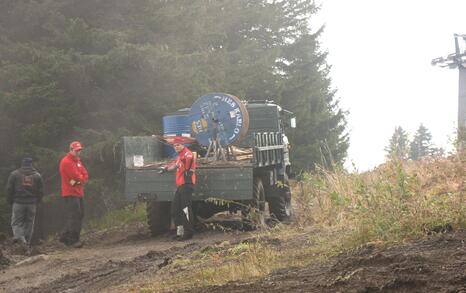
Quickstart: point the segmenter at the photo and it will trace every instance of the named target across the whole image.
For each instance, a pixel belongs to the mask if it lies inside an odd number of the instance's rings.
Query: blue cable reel
[[[221,93],[210,93],[197,99],[192,106],[190,112],[190,118],[192,122],[191,135],[196,138],[199,144],[205,146],[209,146],[211,142],[217,138],[223,148],[239,141],[246,136],[249,126],[249,117],[247,109],[240,99],[232,95]]]

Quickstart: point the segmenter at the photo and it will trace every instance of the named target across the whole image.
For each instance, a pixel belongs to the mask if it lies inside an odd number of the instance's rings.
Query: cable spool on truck
[[[170,229],[170,205],[176,189],[174,174],[158,174],[158,167],[166,163],[172,153],[168,146],[171,138],[175,135],[185,137],[189,148],[197,154],[197,180],[193,197],[193,209],[195,216],[206,219],[218,212],[226,211],[242,213],[245,227],[253,228],[256,224],[262,222],[267,201],[271,217],[282,222],[291,216],[291,195],[288,183],[290,165],[288,153],[288,143],[285,133],[286,129],[295,127],[295,116],[272,101],[243,101],[232,95],[221,93],[211,93],[198,98],[191,107],[189,113],[184,109],[179,113],[172,113],[167,121],[175,121],[179,115],[178,122],[189,123],[191,134],[177,133],[176,129],[170,131],[170,135],[160,136],[141,136],[123,137],[124,186],[127,199],[131,201],[145,200],[147,204],[148,222],[152,235],[162,234]],[[183,123],[179,128],[188,129]]]

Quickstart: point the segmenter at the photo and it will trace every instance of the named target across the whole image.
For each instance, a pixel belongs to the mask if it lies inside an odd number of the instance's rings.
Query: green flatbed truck
[[[193,197],[193,211],[195,216],[203,218],[210,218],[215,213],[227,210],[233,212],[241,210],[247,226],[253,226],[248,216],[253,211],[261,211],[257,214],[263,214],[267,201],[270,215],[279,221],[283,221],[291,216],[291,195],[288,183],[289,170],[288,147],[285,129],[295,127],[295,119],[292,113],[283,109],[278,105],[269,101],[248,102],[246,107],[249,114],[249,128],[247,134],[236,146],[247,152],[233,157],[226,161],[211,161],[207,158],[198,158],[196,172],[197,180]],[[155,136],[129,136],[123,138],[124,185],[126,197],[131,201],[143,200],[147,202],[147,212],[149,225],[152,235],[162,234],[170,229],[170,205],[176,189],[174,173],[159,174],[156,167],[158,162],[166,161],[167,157],[164,151],[164,142]],[[140,158],[145,162],[153,162],[136,168],[135,160]],[[217,204],[220,202],[229,202],[225,205]]]

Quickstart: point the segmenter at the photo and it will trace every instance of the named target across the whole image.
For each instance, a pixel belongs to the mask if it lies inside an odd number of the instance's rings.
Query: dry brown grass
[[[444,227],[466,228],[465,177],[466,156],[458,155],[447,158],[432,158],[416,162],[390,161],[371,171],[359,174],[342,171],[329,172],[324,170],[308,175],[294,187],[295,222],[290,226],[279,226],[269,230],[257,232],[257,241],[236,244],[226,243],[214,246],[190,256],[177,258],[142,289],[142,292],[156,292],[218,284],[239,280],[245,281],[262,277],[278,269],[296,266],[302,266],[321,261],[344,250],[354,248],[369,242],[383,245],[390,243],[421,237],[434,231],[441,231]],[[279,244],[272,245],[269,239],[275,239]]]
[[[318,175],[308,176],[297,197],[300,206],[308,207],[297,218],[298,225],[304,226],[311,222],[322,227],[329,226],[343,230],[353,229],[352,236],[356,241],[355,245],[370,241],[398,241],[413,238],[448,225],[454,228],[462,228],[466,227],[465,184],[465,167],[464,156],[456,156],[448,158],[432,158],[416,162],[392,161],[380,166],[373,171],[360,174],[349,174],[343,171],[329,172],[322,170]]]

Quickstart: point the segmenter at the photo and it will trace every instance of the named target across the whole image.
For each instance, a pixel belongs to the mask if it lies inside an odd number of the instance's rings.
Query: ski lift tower
[[[464,143],[466,136],[465,137],[466,131],[466,34],[458,35],[460,34],[454,34],[455,46],[455,53],[450,54],[446,57],[442,57],[436,58],[431,61],[431,64],[452,69],[458,68],[459,72],[459,80],[458,103],[458,140]]]

